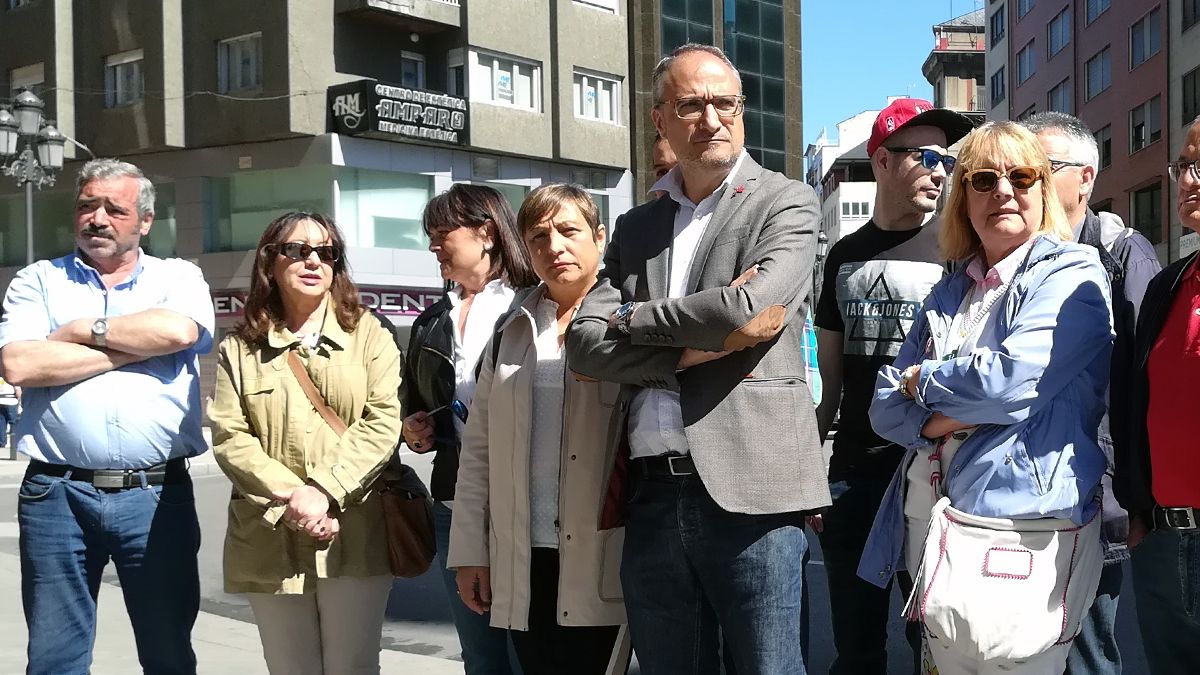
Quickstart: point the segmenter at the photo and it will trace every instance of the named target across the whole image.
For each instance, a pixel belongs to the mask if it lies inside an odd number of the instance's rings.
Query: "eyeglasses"
[[[967,172],[963,179],[974,191],[985,194],[998,188],[1000,176],[1006,176],[1014,189],[1025,190],[1030,189],[1042,178],[1042,174],[1036,167],[1026,166],[1011,167],[1006,173],[990,168],[982,168]]]
[[[1066,167],[1087,167],[1086,163],[1063,160],[1059,160],[1051,158],[1049,161],[1052,173],[1056,173]]]
[[[1181,160],[1167,164],[1168,174],[1171,180],[1177,182],[1181,181],[1187,171],[1194,181],[1200,181],[1200,160],[1194,161]]]
[[[447,409],[451,410],[456,417],[461,421],[465,423],[467,420],[469,412],[467,405],[455,398],[451,403],[431,409],[425,413],[429,416]]]
[[[900,153],[920,153],[921,164],[926,169],[931,171],[936,170],[938,163],[943,164],[947,173],[952,173],[956,164],[956,158],[932,149],[922,148],[885,148],[891,152]]]
[[[707,98],[703,97],[683,97],[659,103],[662,105],[669,105],[673,106],[676,116],[684,120],[694,120],[702,117],[708,105],[712,105],[719,117],[731,118],[741,115],[744,111],[745,95],[719,95]]]
[[[340,252],[335,245],[325,245],[313,247],[308,244],[299,242],[288,242],[286,243],[272,245],[275,251],[293,261],[303,261],[308,259],[315,250],[321,262],[332,264],[340,258]]]

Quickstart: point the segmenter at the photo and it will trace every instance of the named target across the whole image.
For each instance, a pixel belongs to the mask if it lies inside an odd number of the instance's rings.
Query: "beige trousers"
[[[393,578],[388,575],[369,577],[344,577],[318,580],[315,593],[291,594],[246,593],[258,627],[268,670],[273,675],[380,675],[379,657],[382,627],[386,605]]]

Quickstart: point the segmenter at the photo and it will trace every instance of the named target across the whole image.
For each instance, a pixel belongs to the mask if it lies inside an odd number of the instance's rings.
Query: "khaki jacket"
[[[320,345],[314,350],[297,348],[312,380],[330,407],[350,426],[340,438],[319,415],[287,365],[287,353],[300,342],[286,327],[271,331],[265,345],[249,345],[233,334],[221,341],[214,399],[209,408],[216,461],[235,486],[229,506],[224,555],[225,592],[311,593],[318,578],[389,575],[385,530],[379,496],[369,488],[392,455],[401,424],[398,397],[400,355],[388,330],[365,313],[354,332],[346,333],[337,321],[329,302]],[[323,543],[280,523],[284,506],[272,500],[271,491],[298,487],[308,482],[317,484],[337,501],[341,531],[332,542]]]
[[[489,566],[492,587],[491,626],[528,631],[530,559],[530,495],[529,472],[533,381],[536,359],[534,318],[531,313],[545,287],[537,287],[500,327],[501,344],[493,362],[493,344],[485,348],[468,424],[463,435],[447,567]],[[559,529],[560,574],[557,615],[561,626],[623,625],[626,621],[619,571],[625,529],[599,530],[599,517],[607,483],[606,435],[619,390],[617,384],[575,381],[568,371],[564,403],[560,482]]]

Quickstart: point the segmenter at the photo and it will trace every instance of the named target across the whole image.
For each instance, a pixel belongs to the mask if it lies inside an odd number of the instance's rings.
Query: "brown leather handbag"
[[[384,517],[390,569],[394,576],[409,578],[419,576],[429,569],[434,558],[436,548],[433,527],[431,500],[424,485],[411,467],[400,462],[398,456],[394,456],[372,487],[380,496]],[[287,358],[289,366],[310,401],[329,426],[340,436],[348,429],[347,425],[327,404],[317,389],[295,351],[290,351]]]

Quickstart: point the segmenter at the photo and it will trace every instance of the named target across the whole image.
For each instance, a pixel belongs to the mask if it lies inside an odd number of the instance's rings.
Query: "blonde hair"
[[[956,261],[967,259],[980,250],[982,243],[969,219],[967,211],[967,192],[972,189],[963,180],[968,172],[982,168],[994,168],[1003,162],[1012,166],[1032,166],[1041,172],[1042,218],[1036,233],[1050,233],[1065,241],[1073,240],[1073,231],[1056,193],[1049,160],[1034,134],[1016,122],[987,122],[966,136],[958,154],[958,160],[951,182],[951,189],[943,215],[939,241],[945,259]]]

